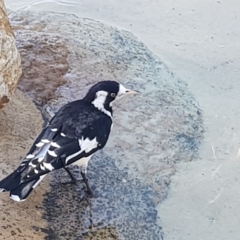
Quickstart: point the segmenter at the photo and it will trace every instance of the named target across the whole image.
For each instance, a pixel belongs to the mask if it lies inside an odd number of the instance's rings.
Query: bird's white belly
[[[88,165],[88,163],[90,159],[92,156],[93,155],[86,157],[85,157],[78,160],[72,163],[74,165],[78,165],[76,166],[83,167],[81,166],[87,167]]]

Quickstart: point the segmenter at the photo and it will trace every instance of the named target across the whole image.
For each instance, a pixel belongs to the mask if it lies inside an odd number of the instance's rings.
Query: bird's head
[[[113,81],[101,81],[91,87],[86,96],[84,99],[85,101],[90,102],[96,107],[100,109],[103,108],[107,110],[111,110],[112,102],[117,99],[125,95],[137,94],[137,92],[126,88],[121,84],[119,82]]]

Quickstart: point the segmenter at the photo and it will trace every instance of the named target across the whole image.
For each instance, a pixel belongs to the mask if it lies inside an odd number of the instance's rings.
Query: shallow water
[[[238,184],[239,178],[239,114],[239,82],[238,78],[239,66],[238,61],[240,49],[238,41],[240,33],[237,23],[239,18],[239,2],[233,0],[226,2],[218,1],[214,2],[204,1],[191,3],[185,0],[181,0],[177,4],[173,1],[105,1],[104,3],[93,1],[20,1],[7,0],[6,6],[14,11],[19,9],[53,11],[77,14],[79,16],[98,20],[113,26],[126,29],[138,36],[169,68],[173,72],[188,84],[189,91],[193,93],[194,98],[198,101],[203,113],[204,128],[206,132],[199,153],[192,163],[178,163],[177,172],[171,179],[170,190],[165,201],[158,206],[159,222],[163,229],[165,239],[238,239],[239,205],[238,196],[240,192]]]

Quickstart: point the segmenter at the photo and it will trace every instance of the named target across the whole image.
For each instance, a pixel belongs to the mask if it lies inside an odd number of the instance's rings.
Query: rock
[[[0,109],[4,107],[10,100],[16,88],[17,83],[21,74],[21,63],[20,56],[16,47],[15,38],[7,16],[6,8],[5,8],[3,0],[0,0],[0,57],[1,55],[0,62]]]
[[[43,123],[40,111],[38,111],[30,98],[17,90],[14,95],[11,101],[0,113],[0,131],[1,135],[0,142],[0,179],[2,179],[12,172],[16,168],[17,168],[25,156],[34,140],[40,131]],[[46,234],[41,230],[47,226],[47,222],[43,219],[44,209],[42,206],[44,195],[49,189],[48,179],[33,193],[27,201],[20,203],[18,203],[10,199],[8,191],[7,193],[0,192],[0,199],[1,217],[0,226],[1,229],[0,234],[0,239],[16,239],[20,240],[29,239],[44,239]]]
[[[195,99],[189,91],[185,83],[179,79],[141,42],[130,32],[120,30],[90,19],[81,19],[73,15],[55,13],[22,11],[11,14],[11,23],[16,34],[17,44],[22,58],[23,74],[20,83],[20,88],[31,96],[47,116],[51,115],[62,105],[70,101],[83,97],[90,86],[100,80],[107,79],[113,79],[118,80],[128,87],[135,89],[141,92],[138,96],[125,98],[115,104],[114,111],[114,128],[106,148],[94,156],[90,163],[88,177],[97,197],[89,200],[84,201],[82,187],[59,187],[59,182],[64,180],[66,176],[63,171],[59,171],[54,174],[53,187],[44,200],[46,211],[45,217],[49,222],[49,239],[90,239],[94,235],[100,239],[104,230],[106,238],[111,239],[111,229],[124,239],[154,239],[163,239],[163,234],[161,226],[157,225],[157,218],[162,217],[156,210],[155,206],[166,198],[172,175],[176,172],[177,167],[176,163],[182,161],[189,162],[196,158],[203,133],[202,114]]]

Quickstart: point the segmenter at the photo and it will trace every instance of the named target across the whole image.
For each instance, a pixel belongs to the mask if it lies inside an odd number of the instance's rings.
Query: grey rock
[[[81,19],[73,15],[55,13],[22,11],[11,14],[11,22],[16,33],[17,44],[22,58],[23,70],[23,75],[20,81],[20,88],[29,94],[39,106],[46,117],[50,117],[59,107],[68,102],[83,97],[90,86],[100,80],[109,79],[118,80],[126,86],[141,92],[138,96],[125,98],[115,104],[114,119],[115,124],[109,141],[103,152],[97,154],[90,163],[88,176],[97,198],[89,200],[82,200],[84,193],[82,187],[57,187],[64,178],[64,173],[60,171],[53,174],[58,180],[53,180],[53,190],[47,194],[45,201],[47,207],[46,218],[49,222],[49,239],[163,239],[163,232],[161,227],[156,225],[157,217],[162,217],[154,210],[157,204],[166,198],[171,181],[171,177],[177,169],[176,163],[182,161],[186,162],[194,160],[198,153],[198,148],[203,136],[202,114],[196,101],[189,91],[185,83],[179,79],[141,42],[132,33],[114,28],[90,19]]]
[[[0,0],[0,109],[4,107],[10,100],[15,91],[17,83],[21,75],[21,68],[20,64],[21,64],[20,56],[17,49],[15,41],[15,37],[9,22],[4,2]]]

